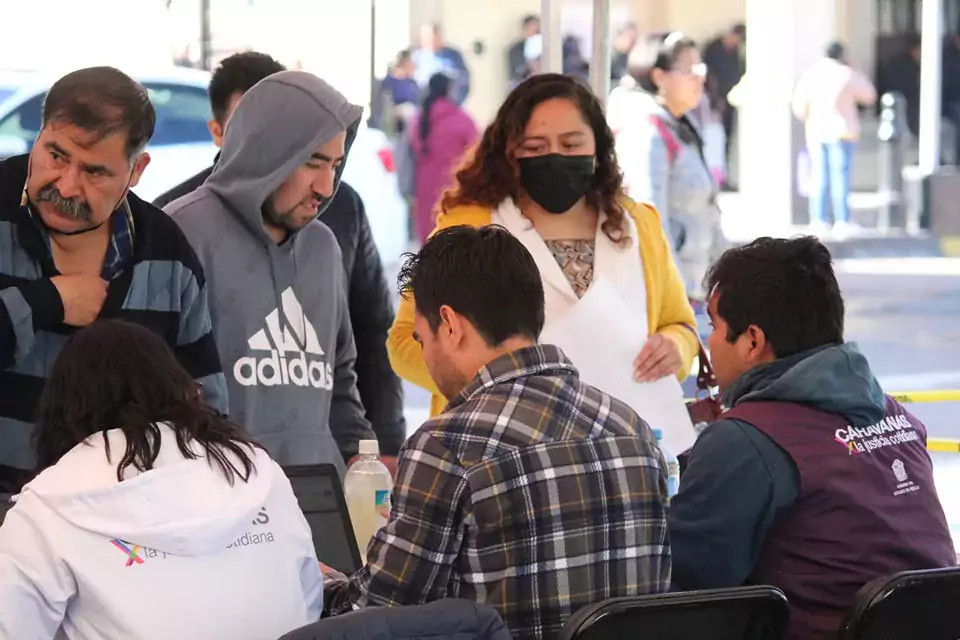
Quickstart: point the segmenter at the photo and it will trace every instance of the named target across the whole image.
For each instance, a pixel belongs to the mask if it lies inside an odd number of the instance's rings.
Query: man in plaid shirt
[[[436,233],[400,272],[401,290],[416,299],[415,331],[432,378],[450,401],[444,413],[424,424],[406,443],[400,454],[390,522],[374,537],[367,551],[367,565],[351,578],[335,609],[374,605],[413,605],[451,596],[489,604],[500,612],[515,638],[551,638],[578,608],[607,598],[667,591],[670,581],[670,557],[664,501],[666,494],[665,463],[650,429],[627,405],[581,382],[577,371],[557,347],[536,344],[544,322],[544,295],[538,268],[522,244],[501,227],[455,227]]]

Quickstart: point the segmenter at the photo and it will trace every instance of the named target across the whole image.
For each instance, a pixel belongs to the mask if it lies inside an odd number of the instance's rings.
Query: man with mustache
[[[144,150],[154,130],[156,114],[143,87],[120,71],[106,66],[78,70],[63,77],[52,86],[43,104],[42,128],[30,154],[0,162],[0,492],[15,492],[31,477],[35,459],[30,443],[36,406],[49,370],[72,331],[102,318],[118,318],[140,323],[164,337],[199,384],[208,403],[219,410],[226,410],[225,384],[212,330],[201,264],[177,226],[163,212],[131,193],[151,159]]]
[[[300,71],[283,71],[267,76],[242,95],[226,127],[219,158],[203,186],[164,207],[192,243],[209,277],[213,324],[229,388],[231,417],[251,433],[281,465],[332,463],[343,471],[344,463],[358,453],[360,439],[376,439],[358,395],[355,370],[356,352],[348,305],[346,276],[340,250],[333,232],[317,220],[336,194],[343,168],[363,111],[315,75]]]

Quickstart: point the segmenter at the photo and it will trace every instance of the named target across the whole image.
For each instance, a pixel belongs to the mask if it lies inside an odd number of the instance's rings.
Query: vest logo
[[[891,467],[897,482],[900,483],[904,482],[908,479],[908,475],[905,470],[905,465],[900,459],[896,459],[892,464]]]
[[[118,549],[126,555],[126,562],[125,566],[129,567],[135,564],[144,564],[144,558],[140,555],[142,547],[128,543],[119,539],[112,539],[110,542]]]
[[[280,309],[273,310],[265,318],[266,329],[261,329],[247,340],[250,351],[260,352],[263,357],[245,356],[238,359],[233,368],[233,374],[238,383],[244,386],[272,386],[289,385],[329,390],[333,389],[333,372],[331,364],[326,361],[315,329],[306,317],[293,289],[289,287],[281,293],[282,318]]]
[[[834,440],[848,450],[849,455],[854,456],[864,453],[869,453],[882,448],[920,441],[920,436],[904,414],[896,414],[887,416],[876,424],[866,427],[860,427],[848,426],[835,431]]]

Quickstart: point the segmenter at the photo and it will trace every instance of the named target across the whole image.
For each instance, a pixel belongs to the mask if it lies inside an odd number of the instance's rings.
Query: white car
[[[141,197],[149,201],[209,166],[218,151],[210,139],[207,123],[211,116],[208,93],[210,73],[191,69],[172,67],[161,72],[131,74],[146,88],[157,113],[155,133],[148,147],[152,160],[135,191]],[[344,171],[344,180],[354,187],[363,199],[374,237],[384,264],[388,266],[395,264],[408,245],[408,207],[398,188],[392,145],[384,134],[363,124],[358,132]],[[48,90],[59,76],[46,72],[0,72],[0,159],[29,152],[40,131],[42,122],[42,104]]]

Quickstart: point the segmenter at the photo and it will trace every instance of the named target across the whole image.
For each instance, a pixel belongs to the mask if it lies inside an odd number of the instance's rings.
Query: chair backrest
[[[426,604],[397,607],[369,607],[341,615],[325,618],[284,635],[279,640],[341,640],[347,638],[355,640],[381,640],[385,638],[439,638],[462,640],[511,640],[511,635],[500,615],[489,606],[471,601],[455,599],[443,599]]]
[[[332,463],[283,467],[292,487],[311,530],[318,559],[327,565],[348,575],[362,568],[362,560],[347,508],[338,471]]]
[[[611,599],[582,608],[564,625],[560,640],[613,640],[617,638],[654,638],[661,640],[779,640],[785,636],[789,619],[789,611],[786,596],[778,589],[768,586],[752,586],[736,588],[683,592]]]
[[[907,638],[922,638],[926,640],[956,640],[960,635],[960,566],[950,568],[901,572],[890,576],[879,578],[861,588],[839,634],[841,640],[889,640]]]

